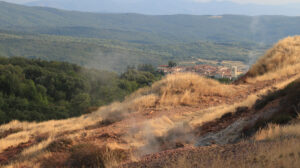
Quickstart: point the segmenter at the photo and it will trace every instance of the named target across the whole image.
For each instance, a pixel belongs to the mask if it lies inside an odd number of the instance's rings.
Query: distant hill
[[[52,8],[33,7],[29,7],[2,2],[0,2],[0,29],[30,32],[34,32],[46,34],[62,35],[86,37],[93,37],[118,40],[135,43],[154,44],[161,44],[181,42],[194,42],[200,40],[206,40],[218,42],[247,41],[251,41],[269,43],[273,43],[286,36],[300,34],[300,17],[272,16],[255,16],[255,17],[236,15],[226,15],[218,17],[210,16],[182,15],[171,15],[155,16],[135,14],[111,14],[89,13],[70,11],[65,11]]]
[[[65,61],[88,67],[118,72],[122,72],[126,70],[127,66],[137,65],[145,63],[155,65],[165,64],[170,60],[178,61],[187,60],[194,58],[225,60],[237,60],[247,63],[263,52],[263,48],[260,49],[255,43],[222,43],[204,42],[200,41],[192,43],[168,44],[163,45],[135,44],[111,40],[107,40],[91,38],[78,38],[66,36],[42,35],[20,33],[5,31],[0,31],[0,56],[11,57],[20,56],[18,57],[35,58],[39,58],[45,60]]]
[[[159,15],[166,14],[183,14],[210,15],[228,14],[251,15],[299,15],[300,8],[299,4],[285,5],[266,5],[246,4],[242,4],[225,1],[213,1],[200,3],[195,1],[181,0],[137,0],[133,1],[115,0],[84,0],[86,1],[78,0],[37,0],[33,2],[27,3],[27,5],[38,6],[42,6],[58,8],[62,9],[95,12],[105,12],[126,13],[130,12],[134,13],[153,14]]]

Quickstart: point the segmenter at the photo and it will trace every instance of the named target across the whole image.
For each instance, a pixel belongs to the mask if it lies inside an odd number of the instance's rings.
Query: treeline
[[[40,121],[54,119],[62,119],[80,115],[89,112],[92,107],[102,106],[117,100],[122,100],[127,95],[141,87],[149,85],[153,82],[160,79],[161,74],[157,73],[151,65],[141,65],[136,68],[132,67],[128,67],[126,72],[120,75],[112,72],[102,71],[94,69],[87,69],[74,64],[52,61],[51,62],[33,59],[17,58],[6,58],[0,57],[0,124],[6,123],[15,119],[25,121]]]

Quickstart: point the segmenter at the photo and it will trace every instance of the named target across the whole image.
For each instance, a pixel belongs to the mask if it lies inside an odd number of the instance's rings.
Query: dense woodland
[[[80,115],[89,112],[92,107],[96,107],[110,103],[113,101],[122,100],[127,95],[141,87],[148,86],[153,82],[160,79],[161,74],[157,73],[151,65],[141,65],[137,67],[128,67],[127,71],[120,75],[112,72],[101,71],[94,69],[87,69],[74,64],[62,62],[48,61],[20,58],[8,58],[0,57],[0,124],[6,123],[14,119],[30,121],[40,121],[52,119],[61,119]]]
[[[44,60],[63,61],[74,63],[82,66],[104,70],[114,71],[120,73],[125,71],[127,66],[143,64],[151,64],[155,66],[165,64],[170,60],[181,61],[194,60],[198,58],[216,60],[234,60],[241,61],[248,63],[255,59],[264,52],[266,46],[260,46],[254,43],[247,42],[230,42],[226,43],[208,42],[204,42],[202,41],[190,43],[166,44],[162,45],[152,44],[140,44],[117,41],[118,40],[110,40],[90,38],[79,38],[67,36],[59,36],[19,33],[21,32],[9,32],[0,30],[0,55],[8,57],[12,57],[16,56],[30,58],[39,58]]]

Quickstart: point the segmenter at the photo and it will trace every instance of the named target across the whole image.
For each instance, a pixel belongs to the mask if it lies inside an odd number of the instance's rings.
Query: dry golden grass
[[[48,138],[48,139],[41,142],[28,148],[24,150],[23,150],[21,154],[23,158],[28,157],[32,157],[37,155],[50,144],[53,140],[52,138]]]
[[[4,138],[0,139],[0,153],[5,149],[11,146],[16,146],[21,143],[27,142],[31,139],[33,139],[39,135],[45,135],[45,134],[49,135],[50,139],[50,140],[63,133],[68,131],[81,130],[81,129],[94,124],[100,121],[102,118],[96,114],[89,114],[91,115],[80,116],[82,117],[73,118],[65,120],[59,120],[55,121],[55,120],[44,122],[38,123],[32,122],[34,123],[25,122],[13,121],[5,125],[0,126],[0,130],[7,130],[11,129],[22,128],[22,131],[12,134]],[[37,149],[38,150],[42,148],[38,144],[36,145],[40,147],[33,148],[31,152],[34,152],[33,149]],[[43,143],[45,142],[41,142],[39,143]],[[44,146],[46,145],[41,145]]]
[[[239,149],[234,149],[230,152],[230,148],[222,152],[216,151],[212,151],[202,152],[198,154],[197,153],[193,153],[189,155],[184,155],[178,158],[175,162],[172,160],[167,160],[163,163],[166,165],[161,167],[169,168],[173,167],[184,168],[195,168],[193,167],[202,168],[210,167],[213,168],[251,168],[255,167],[264,168],[280,168],[285,167],[292,168],[296,168],[300,166],[300,154],[299,156],[300,147],[299,138],[293,138],[289,139],[285,139],[278,141],[259,143],[250,144],[250,147],[246,147],[249,145],[246,143],[238,148],[242,150],[245,146],[247,150],[243,150],[243,152],[235,151]]]
[[[208,167],[217,168],[221,167],[228,168],[249,168],[256,167],[275,168],[288,167],[295,168],[300,166],[300,116],[290,124],[288,125],[277,125],[271,124],[267,127],[257,132],[253,137],[254,143],[245,141],[237,148],[243,152],[235,151],[236,147],[227,147],[226,150],[222,150],[212,151],[204,149],[204,152],[196,153],[186,154],[179,157],[176,162],[169,160],[165,160],[165,168],[174,167],[182,168],[203,167]]]
[[[235,112],[237,107],[247,107],[251,108],[259,98],[261,94],[262,95],[267,94],[271,87],[275,87],[279,90],[284,88],[290,83],[299,77],[299,75],[291,78],[285,81],[276,84],[272,86],[259,91],[248,96],[245,100],[229,105],[226,104],[209,108],[205,108],[205,109],[194,112],[188,113],[184,115],[175,117],[173,116],[164,116],[157,118],[146,121],[148,122],[137,123],[133,126],[140,129],[136,132],[129,133],[127,137],[125,138],[129,146],[137,148],[141,148],[147,152],[145,153],[152,153],[159,150],[157,144],[153,144],[153,139],[157,137],[162,137],[167,134],[167,132],[173,129],[184,122],[190,126],[194,128],[198,127],[207,122],[212,121],[220,117],[229,112]],[[150,143],[152,145],[150,149],[146,149],[142,147],[149,146]],[[151,91],[150,93],[151,97],[153,94]],[[146,95],[141,97],[148,97]],[[136,96],[139,100],[140,97]],[[155,96],[156,98],[159,96]]]
[[[250,77],[254,77],[258,76],[263,75],[266,73],[275,72],[276,70],[279,74],[276,75],[280,76],[281,74],[280,73],[285,73],[283,72],[279,72],[282,69],[293,66],[297,64],[299,70],[300,56],[300,36],[295,36],[293,37],[288,37],[280,41],[271,48],[263,57],[258,60],[256,64],[253,65],[248,74]],[[287,71],[289,70],[284,70]]]
[[[251,94],[244,100],[243,101],[234,103],[235,104],[227,105],[228,104],[213,107],[201,110],[194,113],[189,114],[189,117],[185,117],[187,118],[185,119],[192,118],[189,122],[192,126],[201,126],[203,123],[215,120],[215,119],[219,118],[225,114],[229,112],[235,112],[236,107],[252,107],[255,103],[260,97],[262,95],[266,95],[271,88],[276,88],[276,90],[280,90],[286,87],[286,86],[300,77],[300,73],[299,75],[294,76],[287,80],[283,81],[261,90],[256,93]],[[183,118],[179,118],[178,120],[183,120]]]
[[[207,101],[207,97],[228,97],[236,92],[235,86],[233,86],[222,84],[214,80],[205,78],[196,74],[192,73],[179,73],[166,76],[164,79],[155,83],[150,87],[140,89],[131,95],[126,98],[124,102],[121,103],[117,102],[107,106],[99,108],[96,113],[100,115],[107,123],[111,123],[122,120],[124,118],[130,113],[138,111],[149,108],[155,108],[159,109],[187,105],[191,106],[200,104],[205,98]]]
[[[212,153],[212,151],[209,151],[200,157],[205,161],[204,163],[200,162],[197,158],[198,156],[193,156],[184,155],[177,159],[178,160],[174,163],[166,161],[166,168],[169,167],[192,168],[193,167],[207,167],[209,162],[209,167],[217,168],[221,167],[230,168],[236,168],[234,167],[245,168],[258,167],[275,168],[288,167],[295,168],[300,166],[300,116],[290,124],[288,125],[277,125],[271,124],[267,127],[257,132],[252,138],[257,142],[253,143],[245,142],[238,148],[242,150],[245,146],[247,150],[243,150],[243,152],[231,152],[230,148],[227,148],[227,151],[223,153],[222,152]]]
[[[223,116],[225,114],[229,112],[235,112],[237,107],[250,107],[254,105],[256,101],[259,97],[257,96],[260,95],[256,93],[256,94],[249,95],[248,98],[241,102],[235,103],[231,105],[222,105],[215,107],[210,108],[202,110],[199,111],[193,114],[191,114],[192,119],[190,122],[191,126],[195,126],[194,127],[203,125],[203,123],[207,122],[212,121]]]
[[[219,96],[228,97],[232,95],[235,91],[232,86],[222,84],[212,79],[208,79],[194,73],[179,73],[175,74],[169,75],[160,81],[154,83],[151,87],[147,88],[141,89],[134,94],[127,98],[130,100],[136,99],[133,101],[136,102],[133,106],[139,106],[139,105],[147,107],[159,106],[164,107],[170,106],[187,105],[195,105],[202,102],[201,101],[203,97],[212,96]]]
[[[262,140],[274,140],[284,138],[292,137],[296,137],[300,138],[300,115],[298,118],[298,122],[297,120],[296,123],[288,125],[281,125],[269,124],[268,127],[265,128],[259,131],[255,134],[254,139],[259,141]]]
[[[245,80],[249,83],[255,83],[259,81],[264,81],[268,80],[281,79],[287,77],[293,76],[294,75],[299,74],[300,70],[300,63],[292,65],[288,65],[280,69],[274,70],[275,71],[266,72],[265,74],[258,76],[250,78],[248,78]]]
[[[291,125],[283,126],[270,124],[267,128],[260,131],[255,135],[255,139],[258,140],[271,140],[284,137],[300,137],[300,124],[295,125]]]

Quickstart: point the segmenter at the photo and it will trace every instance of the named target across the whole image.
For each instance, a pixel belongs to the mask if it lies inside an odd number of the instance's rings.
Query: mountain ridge
[[[157,16],[134,14],[108,14],[68,11],[51,8],[37,7],[30,7],[1,2],[0,9],[0,29],[12,30],[39,33],[44,34],[63,35],[89,37],[112,39],[130,42],[154,43],[158,43],[162,44],[167,43],[190,42],[201,40],[228,42],[237,41],[251,41],[271,44],[284,37],[299,34],[300,17],[276,16],[254,16],[256,17],[237,15],[223,15],[219,17],[204,15],[200,16],[196,15],[169,15]],[[272,32],[267,30],[272,29]]]
[[[116,0],[115,1],[109,0],[105,0],[99,1],[95,0],[91,0],[83,2],[74,0],[72,2],[67,0],[63,1],[54,0],[48,1],[50,0],[37,0],[37,1],[26,3],[26,5],[33,6],[45,6],[58,8],[62,9],[95,12],[122,13],[139,13],[155,15],[172,14],[188,14],[205,15],[209,14],[214,15],[233,14],[244,15],[287,15],[300,15],[299,11],[300,9],[297,4],[281,5],[262,5],[250,3],[245,4],[241,4],[232,2],[220,2],[214,1],[201,3],[197,2],[182,0],[168,0],[162,1],[156,0],[152,1],[144,0],[124,2]],[[114,8],[117,6],[119,8]]]

